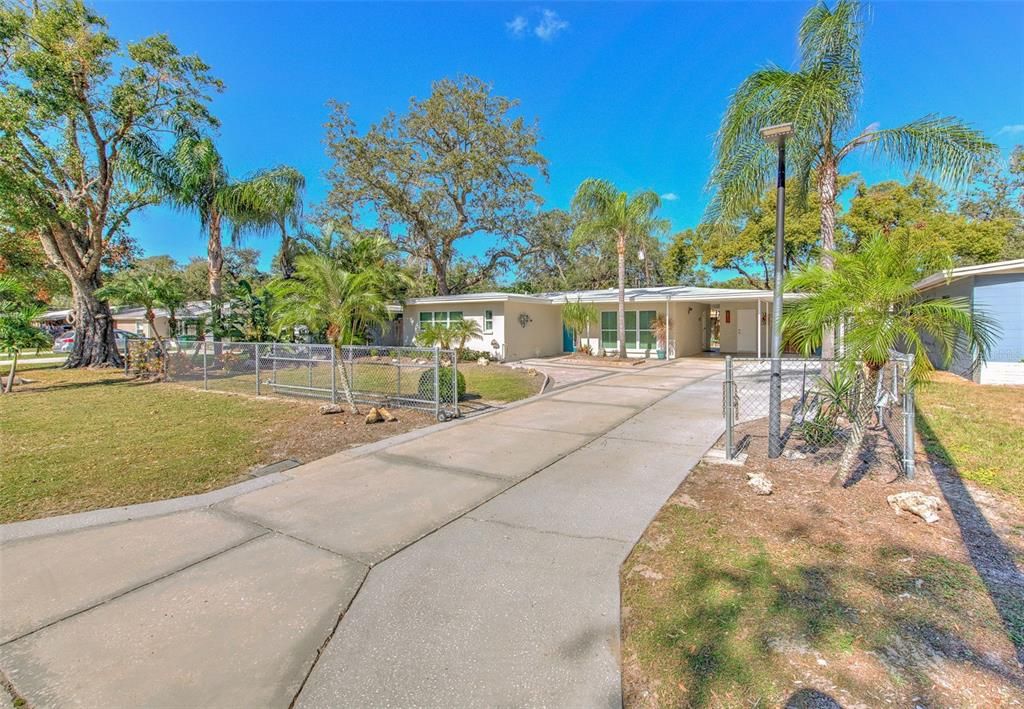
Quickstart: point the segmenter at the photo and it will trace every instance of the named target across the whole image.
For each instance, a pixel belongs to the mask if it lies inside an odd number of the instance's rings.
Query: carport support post
[[[255,352],[255,364],[256,386],[256,394],[257,396],[261,395],[260,368],[260,346],[258,342],[253,345]]]
[[[207,343],[204,334],[203,343],[203,386],[204,390],[208,390],[208,380],[207,351]]]
[[[724,407],[725,427],[725,456],[727,460],[733,459],[734,442],[733,438],[734,432],[734,417],[735,409],[733,404],[734,396],[733,367],[732,355],[727,355],[725,361],[725,374],[723,403]]]
[[[452,399],[454,411],[454,415],[457,419],[459,416],[458,376],[457,362],[459,350],[453,350],[452,371]]]

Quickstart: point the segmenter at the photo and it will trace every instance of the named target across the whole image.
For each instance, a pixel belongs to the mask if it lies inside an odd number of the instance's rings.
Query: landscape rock
[[[392,422],[398,421],[398,418],[388,409],[383,407],[379,407],[378,411],[380,415],[385,421]]]
[[[477,363],[480,366],[488,366],[489,364],[489,359],[486,357],[482,357],[478,358]]]
[[[762,473],[747,473],[748,485],[750,485],[758,495],[771,495],[773,488],[773,482]]]
[[[376,423],[383,422],[385,419],[378,408],[372,407],[366,416],[365,421],[366,424],[372,424]]]
[[[939,520],[938,511],[943,506],[937,497],[927,495],[918,491],[907,491],[888,496],[887,501],[894,511],[898,514],[904,511],[910,512],[920,517],[927,523],[933,523]]]
[[[534,377],[538,375],[538,374],[537,370],[533,368],[528,368],[526,374],[529,376]]]
[[[782,453],[782,457],[792,460],[799,460],[806,459],[806,454],[800,452],[792,449],[786,448]]]
[[[319,406],[318,410],[319,414],[323,415],[343,413],[345,408],[339,404],[324,404]]]

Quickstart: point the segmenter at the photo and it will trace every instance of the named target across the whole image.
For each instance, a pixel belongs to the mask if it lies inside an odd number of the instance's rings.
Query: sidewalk
[[[684,360],[665,367],[610,376],[365,455],[348,452],[290,470],[285,481],[200,510],[10,542],[2,548],[0,667],[20,694],[35,706],[289,706],[343,706],[498,704],[618,705],[618,567],[661,504],[721,432],[719,362]]]

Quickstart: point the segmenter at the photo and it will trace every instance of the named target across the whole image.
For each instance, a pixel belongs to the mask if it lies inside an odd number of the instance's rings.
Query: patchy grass
[[[934,380],[917,391],[917,399],[919,427],[928,453],[953,467],[962,478],[976,482],[1024,501],[1024,417],[1024,387],[979,385],[946,373],[937,373]]]
[[[958,524],[946,507],[939,522],[930,526],[909,514],[894,515],[885,502],[886,495],[910,488],[941,496],[926,464],[914,484],[868,477],[849,489],[834,489],[804,472],[773,471],[774,492],[769,498],[755,495],[747,485],[744,468],[701,464],[657,516],[622,568],[624,697],[627,707],[828,706],[827,697],[844,706],[1007,706],[1024,700],[1024,678],[1015,659],[1016,623],[1010,608],[1002,619],[959,536]]]
[[[399,422],[366,426],[358,416],[316,414],[317,401],[249,397],[201,391],[181,385],[132,381],[116,370],[35,369],[32,383],[15,389],[15,394],[0,396],[0,523],[155,500],[208,491],[240,480],[251,467],[287,458],[305,461],[431,423],[433,418],[422,412],[398,411]]]
[[[474,363],[470,364],[460,363],[457,368],[466,378],[466,398],[505,403],[530,397],[538,393],[544,381],[544,376],[537,374],[530,376],[525,369],[514,369],[503,365],[493,364],[482,366]]]

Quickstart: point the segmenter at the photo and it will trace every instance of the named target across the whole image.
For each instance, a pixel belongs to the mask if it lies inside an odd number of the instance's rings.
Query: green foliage
[[[10,278],[24,287],[33,300],[45,303],[66,302],[71,294],[67,279],[47,261],[38,237],[4,229],[2,214],[0,216],[0,277]]]
[[[249,342],[264,342],[276,339],[272,319],[274,300],[272,291],[268,288],[255,288],[247,280],[241,280],[233,290],[227,305],[228,311],[224,318],[222,325],[225,335],[231,339]]]
[[[399,250],[420,262],[435,278],[438,294],[461,293],[497,274],[527,248],[523,238],[540,198],[534,191],[534,174],[546,176],[547,162],[536,149],[539,138],[537,127],[511,115],[518,103],[493,94],[490,86],[472,76],[435,81],[428,99],[411,98],[408,111],[400,116],[390,113],[360,136],[346,106],[335,103],[327,127],[328,153],[334,163],[327,175],[332,187],[326,205],[329,212],[350,221],[353,215],[365,215],[369,223],[386,225],[387,235]],[[494,237],[497,243],[464,274],[450,274],[459,244],[481,233]]]
[[[295,277],[288,279],[276,279],[269,284],[268,289],[274,300],[270,318],[276,331],[290,331],[298,327],[307,327],[311,332],[322,334],[336,346],[361,342],[370,325],[384,326],[390,318],[387,308],[389,300],[381,295],[393,286],[386,282],[387,274],[379,269],[370,268],[357,272],[348,271],[338,261],[322,255],[306,254],[297,257]]]
[[[462,372],[458,372],[456,378],[453,368],[442,366],[438,371],[438,386],[440,390],[442,401],[451,397],[453,377],[457,383],[457,393],[459,400],[464,399],[466,388],[466,381]],[[428,369],[421,374],[418,384],[418,391],[420,396],[432,400],[434,396],[434,369]]]
[[[562,320],[566,327],[574,332],[574,338],[577,345],[586,332],[589,326],[596,324],[599,319],[599,311],[595,305],[588,303],[583,303],[580,298],[575,301],[570,301],[563,305],[561,311]]]
[[[994,337],[995,326],[985,314],[977,311],[963,298],[922,299],[913,284],[932,267],[932,253],[914,244],[878,234],[863,241],[855,253],[837,253],[834,272],[817,265],[804,267],[787,279],[786,289],[808,293],[806,298],[788,303],[783,314],[783,336],[807,354],[820,346],[825,332],[834,331],[844,323],[844,358],[850,362],[863,362],[875,370],[884,365],[896,347],[905,346],[915,355],[912,376],[916,381],[925,378],[934,367],[926,352],[925,337],[933,343],[945,364],[950,362],[958,346],[965,346],[976,360],[984,361]]]
[[[871,186],[859,185],[841,224],[846,234],[846,248],[856,248],[861,240],[879,232],[891,238],[914,244],[923,250],[933,252],[933,270],[937,270],[950,261],[956,265],[992,262],[1003,258],[1014,226],[1010,220],[1001,217],[989,220],[974,219],[950,211],[946,192],[936,184],[920,176],[916,176],[907,184],[885,182]]]

